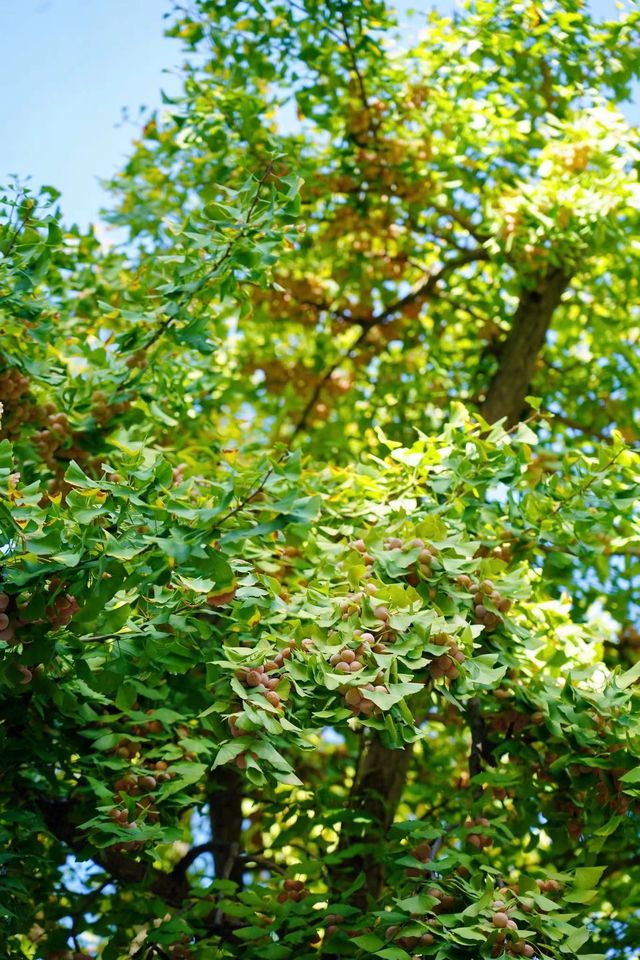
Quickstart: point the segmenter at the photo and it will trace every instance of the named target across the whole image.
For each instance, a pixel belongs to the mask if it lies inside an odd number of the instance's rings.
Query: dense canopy
[[[378,0],[197,0],[169,11],[169,29],[185,50],[183,93],[148,118],[125,166],[110,183],[115,244],[62,222],[55,187],[4,189],[0,225],[0,943],[8,960],[218,960],[569,958],[635,958],[640,937],[640,383],[640,156],[637,130],[625,118],[640,68],[640,9],[625,8],[601,22],[578,0],[470,0],[453,16],[422,12],[409,21]]]

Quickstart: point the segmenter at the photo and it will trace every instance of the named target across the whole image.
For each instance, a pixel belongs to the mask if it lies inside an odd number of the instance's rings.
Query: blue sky
[[[178,78],[171,71],[182,59],[179,42],[163,37],[164,13],[171,9],[171,0],[0,0],[0,89],[3,98],[0,113],[0,184],[11,174],[32,178],[33,185],[52,184],[62,191],[61,203],[65,219],[83,224],[96,219],[105,197],[98,178],[110,176],[121,164],[140,125],[136,120],[140,106],[154,107],[159,104],[161,88],[170,93],[178,89]],[[616,16],[616,0],[592,0],[592,7],[599,15]],[[417,1],[399,0],[398,8],[428,9],[434,4]],[[451,7],[453,0],[441,0],[439,6]],[[123,108],[129,112],[129,120],[123,122]]]
[[[105,197],[97,178],[110,176],[126,157],[130,142],[140,125],[134,122],[141,105],[157,106],[161,89],[178,90],[177,77],[162,72],[181,61],[180,43],[163,37],[163,14],[170,5],[162,0],[0,0],[0,89],[3,98],[0,113],[0,182],[6,182],[7,174],[32,175],[34,186],[49,182],[64,192],[61,201],[66,218],[84,223],[94,218]],[[122,123],[122,108],[130,110],[130,121]]]

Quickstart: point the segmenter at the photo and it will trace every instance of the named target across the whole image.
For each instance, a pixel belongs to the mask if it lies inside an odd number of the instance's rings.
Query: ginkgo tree
[[[118,246],[63,222],[55,187],[4,189],[0,230],[0,733],[0,940],[9,960],[379,958],[383,960],[634,957],[640,937],[640,529],[638,245],[638,131],[625,119],[639,69],[640,10],[622,8],[603,22],[578,0],[475,0],[451,16],[431,11],[408,20],[377,0],[196,0],[169,11],[169,31],[185,49],[183,93],[148,117],[127,163],[110,184]]]

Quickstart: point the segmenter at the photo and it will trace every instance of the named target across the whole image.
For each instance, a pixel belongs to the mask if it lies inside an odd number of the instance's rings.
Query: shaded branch
[[[149,890],[161,897],[168,903],[179,904],[189,893],[188,884],[184,876],[163,873],[152,868],[148,864],[114,850],[93,848],[90,852],[91,859],[107,873],[115,882],[127,886],[133,884],[147,885]],[[70,800],[39,797],[36,802],[47,828],[54,837],[75,853],[87,854],[87,843],[78,830],[78,825],[84,818],[84,812],[77,803]]]
[[[243,817],[242,812],[242,778],[235,768],[222,766],[212,772],[208,788],[209,817],[211,829],[211,836],[216,845],[213,851],[216,876],[230,879],[241,887],[243,880],[243,864],[239,856]]]
[[[257,486],[250,491],[236,506],[232,508],[220,518],[216,520],[215,526],[216,528],[238,513],[248,504],[252,502],[263,490],[274,471],[274,467],[272,465],[266,472],[264,476]]]
[[[351,818],[343,823],[340,835],[340,850],[355,846],[358,851],[333,869],[330,883],[337,891],[352,887],[359,875],[363,875],[363,883],[352,893],[351,902],[364,911],[380,896],[384,881],[384,870],[380,849],[393,822],[403,791],[413,751],[412,744],[394,750],[385,746],[375,732],[370,738],[363,737],[357,770],[348,803]]]
[[[537,358],[542,348],[555,311],[571,279],[560,268],[552,268],[538,283],[536,287],[523,290],[509,332],[498,353],[498,366],[489,386],[480,412],[489,423],[504,419],[511,428],[520,420]],[[470,776],[475,777],[480,774],[485,763],[492,763],[491,751],[479,698],[475,696],[469,701],[466,708],[467,720],[471,737],[471,745],[468,764]]]
[[[468,765],[470,779],[477,777],[483,772],[485,765],[495,766],[491,751],[491,745],[488,738],[486,726],[482,712],[480,700],[478,697],[472,697],[466,705],[466,716],[471,738],[471,744]],[[482,787],[478,782],[474,789],[474,795],[477,800],[482,795]]]
[[[478,242],[483,243],[490,239],[491,235],[482,231],[472,223],[468,217],[459,211],[452,207],[431,202],[431,206],[436,212],[453,220]]]
[[[475,248],[450,259],[410,291],[367,321],[357,321],[362,331],[346,352],[330,365],[314,388],[305,406],[289,441],[290,445],[307,426],[309,417],[323,390],[333,374],[345,361],[353,357],[358,348],[366,339],[369,332],[377,326],[382,326],[403,309],[421,299],[425,299],[437,295],[437,284],[455,270],[470,263],[488,261],[490,257],[487,251],[482,248]]]
[[[463,266],[476,262],[489,261],[491,255],[483,248],[475,248],[470,250],[464,251],[457,256],[445,261],[439,269],[429,274],[427,279],[416,285],[412,290],[376,315],[369,321],[363,321],[362,325],[368,330],[386,322],[403,309],[421,299],[426,299],[434,295],[439,282],[451,273]]]
[[[521,416],[539,352],[542,348],[555,311],[569,283],[570,277],[559,268],[552,268],[538,283],[536,287],[523,290],[508,335],[500,347],[498,355],[498,366],[489,386],[481,410],[483,417],[491,423],[504,418],[509,426],[516,423]]]
[[[352,69],[357,81],[361,100],[366,111],[372,123],[372,131],[375,137],[376,131],[367,94],[363,75],[360,70],[347,25],[345,14],[345,4],[343,3],[340,10],[339,18]]]

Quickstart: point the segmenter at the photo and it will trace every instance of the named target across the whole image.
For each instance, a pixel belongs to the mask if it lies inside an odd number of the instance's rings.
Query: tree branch
[[[483,243],[490,239],[491,235],[482,231],[472,223],[467,216],[454,208],[447,205],[443,205],[432,202],[431,206],[436,212],[453,220],[478,242]]]
[[[405,295],[384,309],[368,321],[358,321],[361,332],[355,341],[344,354],[332,363],[315,386],[305,406],[289,441],[290,446],[300,433],[306,429],[311,412],[332,375],[345,361],[354,356],[357,349],[366,339],[369,332],[374,328],[385,324],[404,308],[421,299],[426,299],[436,295],[438,283],[458,268],[474,262],[488,261],[490,257],[487,251],[482,248],[462,252],[459,256],[444,262],[443,265]]]
[[[361,100],[365,110],[369,116],[369,120],[372,126],[372,131],[375,139],[376,131],[363,77],[359,67],[347,25],[344,8],[346,4],[342,3],[339,16],[345,43],[347,48],[352,69],[357,81]]]
[[[471,743],[468,766],[470,778],[478,777],[483,771],[485,764],[495,766],[491,753],[491,746],[488,740],[486,726],[482,712],[479,697],[473,697],[468,702],[466,708],[466,715],[471,738]],[[480,797],[483,789],[480,784],[476,784],[474,791],[476,799]]]
[[[110,875],[115,882],[128,886],[132,884],[147,885],[149,890],[161,897],[169,904],[178,904],[188,895],[189,889],[185,875],[168,874],[153,870],[147,863],[113,850],[93,848],[90,853],[91,859]],[[78,817],[83,818],[78,804],[70,800],[44,797],[39,797],[36,802],[48,829],[54,837],[76,853],[82,852],[86,854],[88,845],[78,831]]]
[[[26,228],[30,221],[35,215],[37,205],[34,201],[33,207],[29,208],[21,221],[17,224],[12,237],[8,244],[6,249],[3,253],[3,260],[6,261],[12,253],[18,240],[22,233]]]
[[[357,846],[358,852],[338,865],[333,871],[332,880],[337,890],[352,886],[359,876],[363,875],[363,884],[351,895],[353,904],[364,910],[380,896],[384,881],[384,870],[380,849],[393,822],[403,790],[413,751],[412,744],[393,750],[384,746],[375,731],[370,738],[363,738],[356,774],[347,807],[352,817],[342,825],[340,837],[340,848],[344,850],[352,846]]]
[[[212,772],[212,779],[208,789],[209,815],[211,834],[215,847],[213,851],[216,877],[225,875],[241,887],[243,880],[243,865],[239,853],[242,828],[242,778],[235,768],[223,766]],[[233,848],[236,852],[230,858],[230,852]]]
[[[228,242],[218,258],[201,278],[193,284],[186,284],[182,290],[182,296],[178,298],[177,305],[179,309],[185,309],[194,296],[202,290],[217,271],[230,256],[236,244],[245,236],[260,198],[262,187],[273,171],[273,159],[268,164],[258,183],[246,215],[235,235]],[[161,321],[148,339],[140,346],[136,347],[136,351],[150,349],[164,334],[177,317],[178,313],[172,313]],[[135,375],[132,369],[119,387],[120,392],[132,383]]]
[[[428,298],[434,295],[439,282],[451,273],[468,264],[490,260],[490,254],[483,248],[476,248],[464,251],[457,256],[445,261],[439,269],[429,274],[427,278],[402,297],[373,317],[369,321],[365,321],[361,324],[368,330],[385,323],[403,309],[419,300]]]
[[[499,351],[497,369],[491,381],[481,408],[482,416],[491,423],[504,418],[509,426],[515,424],[521,416],[539,352],[542,348],[555,311],[569,283],[570,277],[559,268],[552,268],[539,282],[535,288],[523,290],[508,334]]]
[[[197,859],[204,854],[222,851],[229,852],[229,843],[212,840],[195,846],[190,849],[175,867],[173,872],[184,874]],[[283,875],[287,872],[285,868],[258,853],[245,853],[236,854],[236,859],[246,866],[253,864],[271,872]]]
[[[498,357],[498,367],[489,386],[481,411],[485,419],[491,423],[504,418],[511,427],[520,420],[525,400],[538,355],[543,345],[555,311],[569,282],[570,277],[558,268],[552,268],[540,281],[536,287],[523,290],[515,313],[510,331],[500,349]],[[479,698],[474,696],[468,703],[466,710],[471,739],[471,746],[469,758],[469,772],[471,777],[479,775],[485,762],[491,763],[491,755]]]

